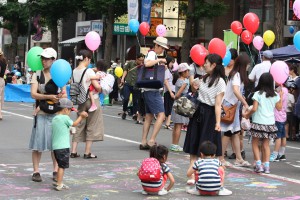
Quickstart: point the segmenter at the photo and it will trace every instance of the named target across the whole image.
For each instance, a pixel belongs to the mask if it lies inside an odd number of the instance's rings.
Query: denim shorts
[[[277,139],[280,138],[285,138],[286,137],[285,130],[285,122],[277,122],[276,120],[275,125],[277,126],[278,130],[277,135]]]
[[[163,101],[162,96],[161,96],[159,91],[146,91],[143,93],[145,104],[145,108],[146,114],[149,113],[153,114],[157,114],[163,112],[163,113],[165,112],[164,108],[164,104]]]
[[[58,164],[58,167],[61,168],[66,169],[64,168],[69,168],[69,160],[70,152],[69,148],[65,148],[67,149],[58,149],[53,151],[54,153],[55,158]]]

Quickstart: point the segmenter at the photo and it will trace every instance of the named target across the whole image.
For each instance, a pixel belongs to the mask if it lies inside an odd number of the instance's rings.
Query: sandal
[[[248,167],[252,165],[247,161],[243,160],[238,161],[237,159],[234,163],[234,166],[241,167]]]
[[[164,128],[169,130],[173,130],[172,126],[171,128],[170,125],[165,125]]]
[[[70,154],[70,158],[75,158],[80,157],[80,154],[77,154],[77,151],[76,153],[72,153]]]
[[[147,144],[143,145],[144,144],[140,144],[139,147],[140,150],[149,150],[150,148],[151,147]]]
[[[84,159],[88,159],[97,158],[97,156],[90,153],[88,154],[84,154]]]
[[[220,161],[222,165],[222,166],[227,167],[232,167],[232,164],[229,162],[223,159],[223,160]]]

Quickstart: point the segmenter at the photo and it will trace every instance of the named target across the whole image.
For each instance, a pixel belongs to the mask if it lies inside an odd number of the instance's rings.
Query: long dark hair
[[[264,92],[266,93],[266,97],[272,97],[276,96],[276,94],[274,88],[274,80],[271,74],[267,72],[268,73],[264,73],[260,76],[258,84],[256,88],[256,91],[259,91],[259,94],[262,94]]]
[[[228,78],[229,80],[234,77],[234,76],[238,71],[240,75],[240,79],[243,84],[244,82],[244,85],[248,85],[249,81],[246,70],[247,66],[250,61],[248,57],[249,56],[243,55],[239,55],[235,60],[234,66],[233,68],[230,72]]]
[[[212,74],[207,74],[203,76],[203,81],[206,82],[207,77],[210,77],[210,81],[209,82],[208,87],[210,87],[215,83],[216,86],[220,78],[223,78],[224,82],[225,80],[225,72],[224,68],[222,64],[222,57],[217,54],[210,54],[206,56],[205,61],[207,61],[207,60],[212,64],[216,63],[216,67],[214,69]]]
[[[164,158],[164,155],[167,159],[168,155],[168,151],[169,152],[167,147],[163,145],[153,145],[150,149],[150,157],[151,157],[155,158],[161,162]]]

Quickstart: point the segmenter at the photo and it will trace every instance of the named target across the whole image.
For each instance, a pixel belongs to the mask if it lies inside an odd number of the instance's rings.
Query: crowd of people
[[[160,57],[168,47],[168,40],[163,37],[157,37],[154,41],[154,46],[146,55],[138,54],[135,60],[127,62],[123,67],[120,63],[111,63],[110,69],[102,59],[98,61],[95,68],[90,68],[92,53],[88,50],[81,50],[76,58],[78,64],[73,69],[71,83],[78,83],[83,99],[76,110],[73,106],[74,101],[67,99],[66,87],[58,88],[51,78],[50,67],[57,58],[57,52],[52,48],[46,48],[40,55],[42,61],[43,69],[34,73],[28,69],[28,76],[32,98],[36,100],[36,107],[29,148],[32,152],[33,173],[31,181],[42,182],[42,177],[39,169],[42,152],[51,151],[53,166],[53,177],[55,190],[69,189],[63,182],[64,170],[69,167],[69,158],[77,158],[81,156],[76,149],[79,142],[85,142],[84,159],[94,159],[98,156],[92,152],[92,143],[104,140],[104,128],[102,110],[99,99],[99,93],[109,94],[110,102],[118,99],[119,87],[123,92],[123,110],[120,117],[124,120],[129,115],[128,108],[131,93],[132,114],[136,124],[143,124],[140,150],[150,150],[150,157],[159,160],[161,168],[161,177],[157,182],[141,181],[143,189],[143,194],[152,194],[165,195],[173,187],[175,180],[166,162],[169,150],[177,152],[182,151],[190,155],[190,163],[187,169],[187,184],[192,187],[186,192],[196,195],[229,195],[233,193],[224,187],[225,167],[229,166],[248,167],[252,165],[245,158],[245,152],[243,146],[243,138],[246,131],[252,138],[252,148],[254,160],[254,171],[258,173],[270,173],[270,162],[286,160],[285,149],[287,139],[295,139],[299,128],[298,90],[300,82],[296,65],[290,65],[290,78],[283,85],[275,83],[270,71],[273,54],[268,50],[263,52],[262,63],[256,64],[249,74],[250,58],[245,54],[240,54],[234,49],[230,49],[231,55],[231,60],[227,67],[223,67],[221,55],[213,54],[206,55],[204,66],[185,63],[178,64],[172,56]],[[141,66],[148,68],[155,66],[162,66],[165,72],[162,88],[137,87],[138,71]],[[173,103],[185,95],[193,95],[197,100],[196,110],[192,117],[183,116],[173,110]],[[2,119],[1,110],[3,104],[4,76],[8,77],[7,64],[2,51],[0,51],[0,119]],[[164,128],[172,131],[172,136],[169,147],[159,145],[156,139],[164,122]],[[233,121],[229,123],[222,120],[224,114],[224,107],[236,107]],[[235,160],[233,164],[225,160],[227,156],[227,147],[230,142]],[[241,124],[242,118],[251,119],[251,129],[243,130]],[[115,75],[116,66],[122,66],[124,71],[120,78]],[[181,133],[186,128],[186,132],[183,148],[179,144]],[[79,117],[73,122],[69,116],[71,111],[76,111]],[[57,106],[50,112],[45,103],[51,101]],[[270,145],[271,140],[275,140],[274,150],[271,154]],[[115,78],[103,80],[109,74]],[[170,184],[165,188],[165,184],[169,178]],[[149,138],[150,128],[153,123],[153,127]],[[73,137],[70,145],[70,132]],[[255,87],[250,87],[252,81]]]

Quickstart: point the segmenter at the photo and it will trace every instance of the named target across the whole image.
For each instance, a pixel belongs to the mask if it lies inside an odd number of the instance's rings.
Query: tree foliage
[[[58,49],[58,33],[57,29],[59,21],[63,19],[67,19],[71,14],[75,13],[82,8],[83,4],[82,0],[65,0],[61,1],[55,0],[29,0],[31,16],[35,16],[39,14],[40,14],[45,23],[45,24],[51,32],[51,44],[54,49]]]
[[[111,59],[112,46],[113,40],[113,31],[114,19],[123,15],[127,13],[127,0],[85,0],[85,4],[84,8],[88,10],[90,12],[95,14],[97,13],[105,16],[104,31],[105,38],[104,39],[104,59],[106,63],[109,63]]]
[[[227,11],[228,7],[224,2],[225,1],[216,1],[213,3],[209,3],[208,1],[204,0],[188,0],[188,4],[187,6],[183,4],[180,5],[180,9],[182,9],[182,12],[187,13],[186,25],[185,26],[185,31],[183,35],[182,43],[181,56],[181,62],[188,62],[189,58],[189,51],[193,42],[192,43],[194,37],[193,32],[194,34],[193,28],[199,18],[203,18],[206,17],[211,19],[218,16],[222,15]]]

